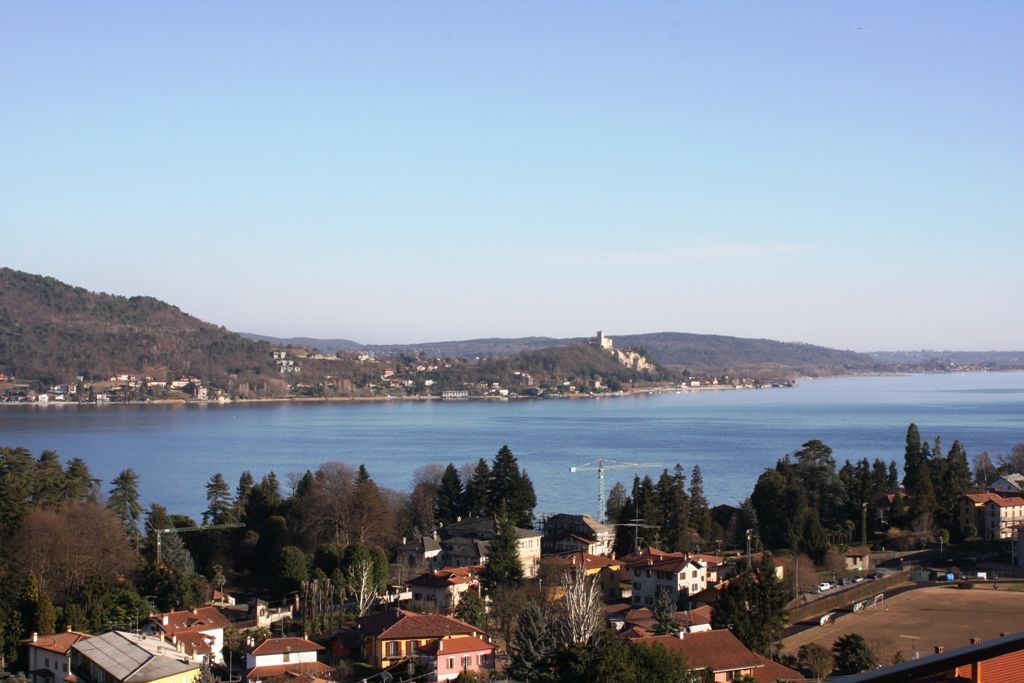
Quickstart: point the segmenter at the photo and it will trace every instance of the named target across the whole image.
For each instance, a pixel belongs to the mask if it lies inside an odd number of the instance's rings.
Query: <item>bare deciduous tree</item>
[[[588,577],[582,566],[575,566],[562,573],[560,584],[564,592],[561,608],[561,623],[564,640],[571,646],[583,646],[590,642],[599,628],[602,618],[602,594],[596,578]]]
[[[371,555],[367,554],[357,559],[348,569],[348,580],[350,588],[354,595],[358,616],[366,615],[378,596],[377,587],[374,574],[374,563]]]

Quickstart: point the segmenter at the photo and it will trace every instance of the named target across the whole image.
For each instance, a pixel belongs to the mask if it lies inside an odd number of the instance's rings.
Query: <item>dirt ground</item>
[[[969,644],[972,637],[986,640],[998,637],[1000,633],[1010,633],[1024,630],[1024,592],[1008,590],[1005,584],[996,590],[986,585],[967,590],[950,587],[930,587],[909,591],[886,600],[886,607],[882,605],[856,613],[839,613],[836,623],[821,627],[815,626],[782,641],[784,652],[795,655],[801,645],[813,642],[829,649],[839,636],[854,632],[865,636],[881,663],[891,663],[897,651],[910,660],[916,650],[923,657],[935,653],[935,646],[942,646],[947,650]]]

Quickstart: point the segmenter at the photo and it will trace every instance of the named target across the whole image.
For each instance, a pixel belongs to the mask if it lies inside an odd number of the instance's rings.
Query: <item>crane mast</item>
[[[595,518],[599,521],[604,521],[606,512],[605,473],[610,470],[623,470],[659,467],[659,463],[636,463],[622,462],[606,459],[600,459],[578,466],[570,466],[570,473],[589,471],[598,471],[598,494],[597,498],[598,512]]]
[[[187,532],[204,531],[244,527],[245,523],[225,523],[221,524],[214,524],[202,526],[180,527],[176,527],[154,530],[156,541],[156,567],[161,566],[162,550],[162,545],[161,536],[165,533],[174,533],[178,534]]]

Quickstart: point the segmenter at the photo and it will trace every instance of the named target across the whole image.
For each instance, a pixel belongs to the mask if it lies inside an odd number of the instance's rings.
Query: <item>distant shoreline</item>
[[[46,408],[126,406],[219,406],[291,403],[302,404],[346,403],[436,402],[454,403],[465,402],[501,402],[619,398],[668,393],[691,393],[725,391],[751,391],[791,387],[766,385],[758,387],[723,385],[713,385],[694,387],[673,386],[653,386],[615,392],[599,393],[584,393],[532,396],[473,396],[462,398],[447,398],[440,396],[369,396],[256,398],[200,401],[184,399],[154,399],[142,401],[74,402],[0,402],[0,408]],[[975,370],[950,372],[936,371],[918,372],[878,371],[831,375],[801,376],[792,382],[865,377],[894,377],[912,375],[986,374],[1024,372],[1024,369],[1008,368],[996,370]]]

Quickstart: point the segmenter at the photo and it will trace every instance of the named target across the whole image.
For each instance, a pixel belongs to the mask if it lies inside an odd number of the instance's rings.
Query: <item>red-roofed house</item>
[[[206,606],[189,610],[182,610],[159,614],[150,614],[148,619],[139,624],[142,632],[150,635],[161,636],[174,643],[183,643],[192,656],[202,655],[212,657],[212,661],[223,664],[224,629],[231,624],[215,607]]]
[[[803,676],[797,672],[770,661],[752,652],[728,630],[722,629],[689,634],[681,638],[670,636],[655,636],[643,638],[633,638],[630,642],[643,645],[660,644],[670,652],[683,654],[690,669],[710,670],[714,681],[724,683],[742,676],[752,676],[756,681],[772,682],[778,679],[803,680]]]
[[[360,636],[364,655],[373,666],[382,668],[408,657],[419,656],[422,649],[439,640],[446,639],[453,640],[467,637],[478,638],[485,635],[481,630],[472,625],[454,618],[438,615],[421,614],[399,609],[390,609],[386,611],[361,617],[357,621],[357,630]]]
[[[990,491],[982,493],[968,493],[961,498],[959,519],[961,531],[967,532],[969,526],[973,526],[979,536],[987,540],[1002,540],[1011,538],[1015,527],[1024,523],[1024,495],[1016,495]]]
[[[419,649],[421,662],[433,673],[432,679],[436,681],[446,681],[454,679],[462,672],[494,671],[495,667],[495,657],[496,649],[494,645],[478,637],[477,636],[446,638],[431,642]]]
[[[30,639],[22,641],[27,647],[27,669],[31,683],[51,683],[62,680],[69,675],[71,659],[70,653],[72,645],[91,636],[69,630],[61,633],[40,636],[35,632]]]
[[[702,561],[684,558],[669,558],[658,560],[651,556],[646,563],[638,562],[631,563],[632,594],[631,599],[633,606],[654,607],[658,593],[667,592],[676,606],[688,607],[692,596],[707,588],[707,564]]]
[[[425,611],[435,611],[441,614],[453,614],[458,605],[461,596],[465,591],[477,588],[476,570],[480,567],[461,567],[457,568],[446,568],[423,574],[406,582],[412,594],[414,606]]]
[[[270,638],[265,640],[246,654],[246,682],[256,683],[288,673],[293,674],[307,674],[316,678],[330,678],[334,671],[327,665],[318,661],[317,652],[324,650],[323,646],[303,638],[287,637],[283,638]]]

